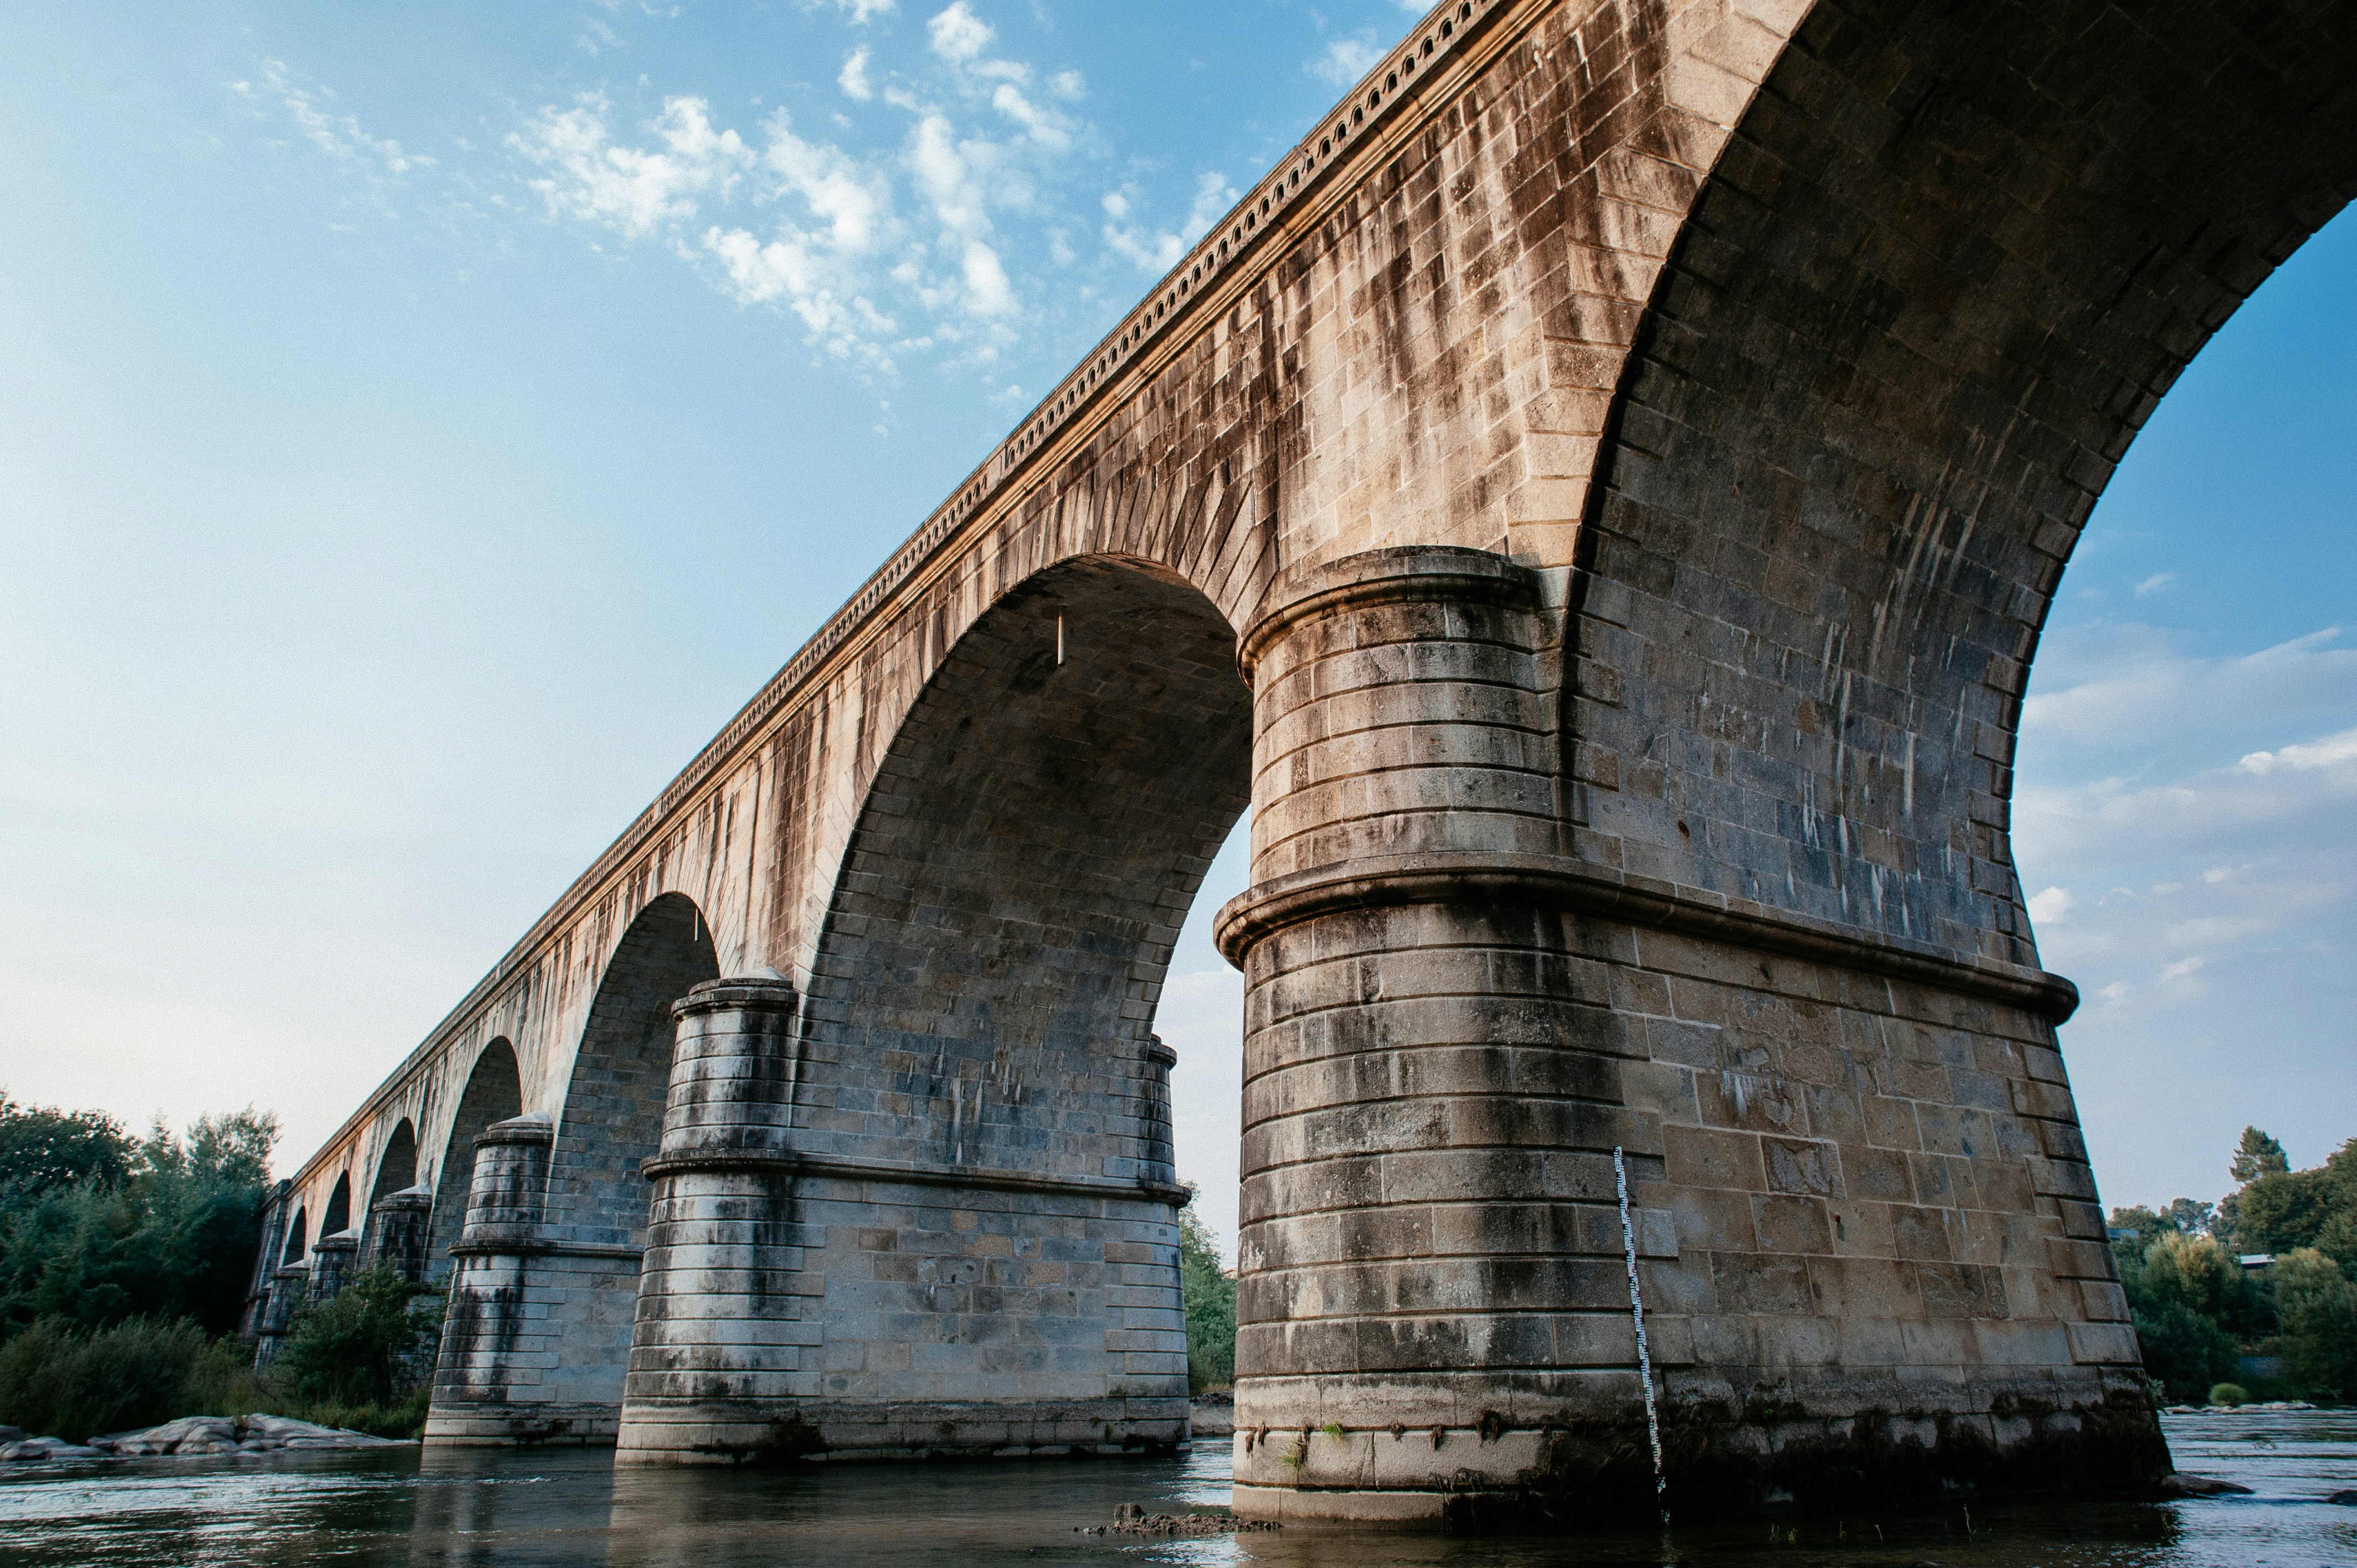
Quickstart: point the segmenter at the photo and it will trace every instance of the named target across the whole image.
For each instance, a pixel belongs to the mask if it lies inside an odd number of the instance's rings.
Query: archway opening
[[[339,1235],[350,1228],[350,1194],[351,1185],[350,1172],[339,1173],[323,1213],[319,1233],[322,1238]]]
[[[693,986],[720,977],[712,934],[694,904],[683,895],[666,894],[652,900],[636,916],[606,967],[575,1060],[552,1154],[546,1210],[550,1237],[579,1244],[632,1248],[643,1240],[650,1190],[640,1166],[659,1149],[675,1034],[671,1006]]]
[[[810,980],[798,1141],[843,1159],[1000,1184],[1029,1180],[1058,1195],[1010,1208],[1002,1196],[963,1213],[955,1187],[909,1189],[916,1224],[991,1235],[1014,1261],[976,1264],[904,1301],[889,1335],[832,1354],[821,1392],[836,1398],[890,1393],[913,1347],[952,1371],[928,1383],[941,1399],[1052,1387],[1111,1398],[1185,1391],[1186,1361],[1178,1306],[1168,1060],[1153,1027],[1174,948],[1204,876],[1250,799],[1252,707],[1228,622],[1201,593],[1172,574],[1134,561],[1097,556],[1044,570],[1005,596],[956,640],[889,744],[853,834]],[[832,1227],[823,1262],[831,1322],[858,1323],[861,1304],[895,1294],[895,1262]]]
[[[370,1206],[372,1212],[376,1203],[393,1193],[404,1190],[416,1184],[416,1143],[414,1126],[408,1118],[403,1117],[387,1141],[379,1160],[376,1177],[371,1186]]]
[[[458,1240],[472,1178],[474,1139],[492,1124],[522,1114],[520,1068],[511,1043],[500,1036],[487,1044],[475,1059],[458,1102],[436,1171],[426,1268],[428,1278],[437,1278],[450,1272],[449,1250]]]
[[[289,1227],[285,1245],[278,1262],[281,1266],[301,1262],[307,1252],[307,1211],[297,1208]]]
[[[634,918],[606,967],[576,1053],[551,1154],[544,1216],[545,1251],[535,1262],[535,1273],[557,1296],[555,1329],[563,1359],[540,1380],[553,1400],[586,1411],[619,1411],[630,1352],[651,1191],[640,1166],[659,1151],[676,1031],[672,1004],[698,984],[720,978],[712,931],[694,902],[680,894],[655,897]]]

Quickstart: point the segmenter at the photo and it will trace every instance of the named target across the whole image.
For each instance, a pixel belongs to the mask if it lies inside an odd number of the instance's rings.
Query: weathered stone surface
[[[2037,638],[2078,530],[2132,436],[2207,335],[2357,184],[2357,5],[2160,0],[2136,13],[1866,0],[1458,0],[1432,14],[1082,363],[589,870],[295,1180],[256,1268],[256,1325],[279,1313],[288,1268],[331,1283],[347,1197],[430,1187],[428,1270],[457,1255],[433,1441],[631,1440],[640,1455],[1039,1450],[1175,1442],[1186,1427],[1166,1071],[1150,1029],[1178,927],[1227,829],[1251,806],[1254,886],[1222,922],[1248,981],[1238,1508],[1302,1520],[1587,1519],[1652,1507],[1623,1250],[1638,1254],[1674,1500],[1688,1509],[2022,1485],[2150,1484],[2166,1472],[2054,1030],[2076,993],[2040,969],[2008,846],[2013,736]],[[542,1164],[459,1230],[475,1139],[521,1113],[547,1119]],[[780,985],[784,1024],[718,1008],[675,1034],[673,1004],[721,975]],[[1622,1234],[1613,1152],[1633,1183]]]

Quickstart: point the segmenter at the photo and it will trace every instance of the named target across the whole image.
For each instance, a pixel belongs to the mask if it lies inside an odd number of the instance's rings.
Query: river
[[[396,1450],[363,1455],[124,1461],[10,1466],[0,1472],[0,1564],[385,1564],[655,1565],[682,1568],[791,1563],[992,1568],[1009,1563],[1261,1563],[1305,1568],[1512,1568],[1845,1564],[1968,1568],[2157,1568],[2192,1565],[2357,1568],[2357,1508],[2324,1504],[2326,1493],[2357,1486],[2357,1412],[2253,1412],[2164,1417],[2179,1468],[2241,1481],[2253,1496],[2176,1502],[2031,1499],[1851,1519],[1772,1521],[1567,1539],[1486,1539],[1286,1532],[1196,1540],[1080,1535],[1074,1527],[1106,1523],[1125,1501],[1172,1514],[1228,1498],[1224,1441],[1179,1460],[1042,1461],[734,1470],[615,1469],[608,1452]]]

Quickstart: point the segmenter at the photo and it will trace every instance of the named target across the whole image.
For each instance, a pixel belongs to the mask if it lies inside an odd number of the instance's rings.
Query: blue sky
[[[1200,0],[1182,7],[973,0],[325,7],[196,2],[169,7],[39,3],[17,12],[0,70],[0,1082],[19,1097],[175,1119],[254,1101],[282,1112],[289,1166],[314,1145],[1190,240],[1296,138],[1415,13],[1392,0]],[[2357,608],[2350,511],[2357,231],[2344,222],[2300,253],[2185,376],[2117,477],[2069,576],[2039,665],[2021,755],[2018,844],[2050,965],[2080,980],[2090,1002],[2064,1034],[2107,1197],[2215,1196],[2234,1132],[2258,1120],[2311,1164],[2357,1128],[2351,951],[2357,865]],[[1232,1234],[1237,980],[1211,952],[1201,918],[1244,882],[1232,852],[1207,886],[1168,989],[1162,1031],[1180,1050],[1181,1165]]]

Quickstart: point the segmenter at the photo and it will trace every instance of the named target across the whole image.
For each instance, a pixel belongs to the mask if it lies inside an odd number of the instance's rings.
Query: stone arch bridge
[[[1235,1498],[1240,1512],[1298,1519],[1588,1518],[1652,1502],[1614,1157],[1622,1161],[1674,1502],[1692,1509],[1974,1487],[2136,1483],[2165,1465],[2054,1036],[2076,994],[2040,966],[2007,842],[2014,734],[2039,633],[2078,532],[2137,429],[2208,335],[2350,195],[2357,169],[2357,8],[2343,0],[1452,0],[1424,20],[1071,374],[641,815],[286,1186],[256,1270],[255,1329],[380,1257],[451,1277],[428,1443],[611,1443],[625,1462],[1157,1447],[1187,1434],[1167,1068],[1152,1019],[1172,943],[1213,852],[1249,807],[1253,885],[1219,913],[1219,941],[1247,976]]]

